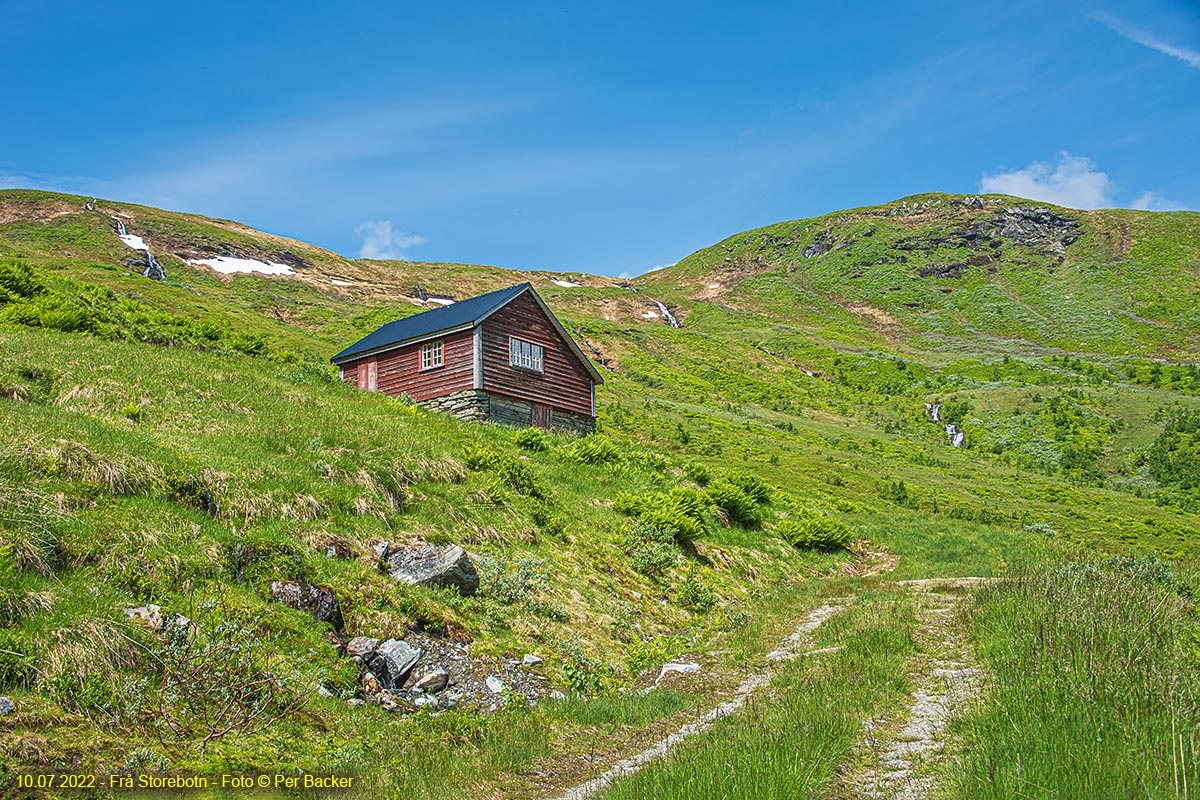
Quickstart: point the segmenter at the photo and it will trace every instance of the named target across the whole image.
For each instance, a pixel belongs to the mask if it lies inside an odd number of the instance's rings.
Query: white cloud
[[[407,260],[406,252],[409,248],[423,244],[427,241],[425,236],[406,234],[393,230],[393,223],[389,220],[363,222],[355,228],[355,233],[364,238],[360,253],[360,258],[390,260]]]
[[[1102,13],[1095,13],[1093,18],[1127,40],[1150,48],[1179,60],[1191,67],[1200,69],[1200,52],[1184,47],[1171,44],[1147,32],[1131,26],[1111,15]]]
[[[1138,196],[1131,206],[1131,208],[1139,210],[1158,211],[1170,211],[1189,210],[1187,206],[1164,197],[1160,193],[1147,191]]]
[[[982,176],[979,186],[980,192],[1006,194],[1042,201],[1072,208],[1091,209],[1112,206],[1112,185],[1107,173],[1100,171],[1090,159],[1074,156],[1063,150],[1054,163],[1035,162],[1022,169]]]

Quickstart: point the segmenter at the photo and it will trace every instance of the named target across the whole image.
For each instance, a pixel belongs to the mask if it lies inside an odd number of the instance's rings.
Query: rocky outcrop
[[[271,599],[294,609],[310,612],[317,622],[327,622],[337,631],[342,631],[344,623],[338,598],[331,588],[294,581],[272,581],[270,589]]]
[[[456,545],[421,544],[413,546],[401,546],[394,549],[385,543],[380,557],[386,562],[386,570],[394,579],[410,585],[449,586],[456,587],[463,596],[474,595],[479,585],[479,576],[473,564],[462,548]]]

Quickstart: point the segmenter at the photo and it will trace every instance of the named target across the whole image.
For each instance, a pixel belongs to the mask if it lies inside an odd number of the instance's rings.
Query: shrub
[[[560,451],[562,457],[569,461],[594,465],[610,463],[618,463],[624,460],[622,449],[604,435],[592,434],[576,441]]]
[[[678,561],[680,553],[678,545],[679,531],[673,528],[663,528],[645,522],[641,522],[632,529],[627,539],[629,546],[627,551],[632,569],[648,576],[659,575],[674,566]]]
[[[837,549],[847,546],[852,540],[853,536],[851,532],[843,523],[830,517],[812,511],[796,519],[785,519],[776,524],[775,531],[786,541],[794,546],[809,549]]]
[[[713,505],[703,492],[692,488],[678,487],[668,492],[655,491],[645,492],[620,492],[613,500],[613,509],[663,530],[671,530],[680,543],[697,540],[705,533],[705,518]]]
[[[515,456],[478,446],[469,446],[465,452],[465,460],[468,468],[474,471],[489,471],[518,493],[536,498],[544,497],[545,491],[535,470],[530,464]]]
[[[684,466],[684,474],[698,485],[702,487],[706,486],[711,480],[711,473],[707,466],[698,462],[687,462]]]
[[[548,438],[544,432],[536,428],[531,427],[518,430],[514,436],[514,442],[519,446],[527,450],[538,452],[545,451],[548,447]]]
[[[707,611],[716,606],[719,601],[719,596],[710,586],[694,575],[692,575],[676,586],[675,599],[680,606],[697,611]]]
[[[758,525],[761,521],[761,510],[757,502],[740,487],[727,480],[723,479],[705,487],[705,492],[717,506],[725,510],[733,521],[745,527],[752,527]]]
[[[529,555],[503,561],[481,556],[475,561],[480,579],[480,595],[494,599],[505,605],[526,604],[537,601],[537,595],[549,589],[551,584],[551,574],[548,560],[535,556]]]
[[[31,298],[43,290],[43,286],[27,265],[18,260],[0,260],[0,303],[21,299]]]
[[[1052,538],[1057,535],[1057,531],[1051,524],[1044,522],[1035,522],[1024,526],[1024,531],[1042,535],[1048,538]]]
[[[725,480],[739,488],[757,504],[764,504],[770,500],[772,494],[772,490],[769,484],[751,471],[743,468],[728,470],[725,476]]]

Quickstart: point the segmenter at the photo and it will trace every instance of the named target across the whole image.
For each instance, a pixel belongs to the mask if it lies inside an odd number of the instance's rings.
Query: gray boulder
[[[16,709],[15,703],[9,698],[0,696],[0,716],[2,716],[14,713]]]
[[[413,647],[401,640],[389,639],[378,646],[374,653],[367,662],[368,667],[377,679],[383,688],[392,690],[401,688],[409,676],[424,651]]]
[[[445,545],[422,544],[412,547],[401,547],[387,553],[386,561],[388,573],[395,579],[409,585],[455,586],[463,596],[473,595],[478,589],[479,579],[476,569],[463,549],[456,545]]]
[[[295,609],[310,612],[317,622],[328,622],[338,632],[343,629],[344,622],[336,594],[330,588],[294,581],[272,581],[270,589],[271,599]]]

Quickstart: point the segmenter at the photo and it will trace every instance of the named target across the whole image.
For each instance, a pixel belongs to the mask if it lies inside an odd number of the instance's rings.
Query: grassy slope
[[[1162,428],[1152,412],[1171,403],[1197,407],[1192,377],[1151,379],[1149,360],[1114,358],[1104,336],[1084,327],[1075,340],[1012,341],[1030,331],[974,316],[975,303],[941,307],[931,322],[890,296],[910,292],[922,302],[950,302],[909,274],[868,271],[866,285],[910,283],[903,291],[831,295],[831,287],[860,286],[837,276],[862,239],[811,260],[774,246],[765,264],[753,263],[754,237],[742,234],[728,241],[747,279],[735,285],[705,252],[638,281],[639,294],[582,275],[583,288],[556,288],[544,274],[532,277],[552,309],[615,369],[599,394],[601,426],[621,452],[615,463],[589,466],[563,459],[571,442],[558,438],[547,454],[521,452],[506,431],[467,425],[329,383],[318,362],[355,337],[416,308],[408,299],[414,287],[461,296],[525,280],[526,274],[486,267],[359,262],[222,223],[121,204],[100,205],[128,214],[130,231],[145,237],[169,271],[160,285],[135,276],[106,216],[82,211],[79,198],[0,192],[0,255],[18,255],[51,287],[71,295],[86,281],[178,317],[257,336],[267,345],[253,358],[217,343],[204,349],[151,347],[109,329],[87,336],[7,324],[0,382],[16,401],[4,401],[3,478],[16,499],[51,521],[44,576],[27,562],[16,578],[25,597],[48,597],[48,612],[31,609],[3,631],[15,652],[34,644],[34,661],[5,665],[5,683],[40,715],[5,741],[9,758],[38,737],[58,739],[47,759],[117,762],[150,733],[134,715],[116,727],[78,716],[85,704],[68,689],[75,669],[137,675],[136,652],[103,655],[87,639],[120,627],[120,604],[151,601],[192,614],[215,592],[279,643],[280,671],[345,692],[353,679],[304,617],[264,602],[264,581],[286,575],[334,585],[346,603],[349,631],[380,636],[417,625],[474,640],[478,654],[544,653],[553,677],[580,665],[617,684],[640,666],[628,643],[668,632],[720,630],[769,608],[756,587],[837,567],[839,557],[796,553],[769,532],[715,527],[666,575],[653,580],[631,570],[629,520],[604,505],[622,489],[688,485],[690,464],[750,468],[781,489],[771,515],[819,506],[901,555],[899,576],[993,573],[1039,543],[1020,528],[1048,522],[1066,539],[1117,550],[1156,550],[1194,563],[1198,549],[1193,515],[1153,499],[1170,493],[1146,476],[1138,457]],[[331,536],[364,553],[371,540],[400,534],[455,540],[509,565],[522,555],[547,559],[553,580],[529,589],[529,605],[460,600],[389,583],[363,557],[343,562],[321,556]],[[238,746],[209,748],[208,758],[269,759],[295,737],[317,737],[304,762],[356,768],[399,746],[413,765],[460,740],[453,721],[400,723],[313,698],[304,716]],[[463,761],[465,773],[520,789],[514,774],[570,750],[571,736],[596,724],[582,706],[507,717],[491,726],[480,755]],[[1132,253],[1160,254],[1181,298],[1194,291],[1193,216],[1098,212],[1082,217],[1088,234],[1071,247],[1103,261],[1106,228],[1129,222]],[[1194,348],[1192,319],[1132,291],[1103,295],[1118,313],[1157,321],[1131,327],[1138,353]],[[222,278],[175,259],[221,253],[297,263],[300,279]],[[464,466],[477,446],[525,460],[548,493],[537,501]],[[970,401],[971,450],[953,450],[923,413],[923,400]],[[861,210],[822,218],[838,241],[844,225],[871,225],[876,249],[929,220],[870,216]],[[649,724],[675,709],[647,703],[614,709],[610,718]],[[1061,455],[1089,436],[1098,442],[1088,470],[1064,470]],[[649,295],[679,308],[682,330],[646,319]],[[715,590],[722,606],[713,612],[681,603],[682,586]],[[1026,254],[1027,269],[1000,262],[1006,289],[1031,280],[1042,256]],[[6,517],[6,537],[25,548],[41,534],[20,515]],[[1044,411],[1051,395],[1079,410],[1064,428]],[[1100,352],[1066,364],[1043,357],[1069,345]],[[196,482],[221,498],[215,516],[196,509]],[[180,741],[165,752],[176,767],[191,764],[196,752]],[[348,725],[372,730],[370,742],[346,751]],[[97,697],[122,694],[112,681],[88,688]],[[896,323],[865,315],[857,302],[891,313]],[[417,781],[410,769],[375,782]],[[567,523],[560,535],[537,508]],[[532,750],[514,743],[536,729]],[[719,282],[711,301],[695,299]]]

